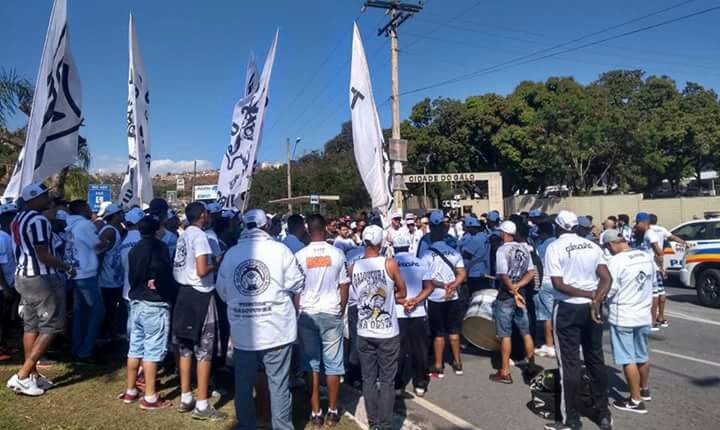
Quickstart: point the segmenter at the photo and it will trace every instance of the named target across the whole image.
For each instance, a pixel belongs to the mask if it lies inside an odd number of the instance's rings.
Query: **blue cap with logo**
[[[650,221],[650,217],[649,213],[645,212],[639,212],[636,216],[635,222],[648,222]]]

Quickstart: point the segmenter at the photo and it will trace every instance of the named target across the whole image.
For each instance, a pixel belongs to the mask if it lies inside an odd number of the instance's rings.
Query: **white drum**
[[[462,333],[465,338],[476,347],[488,351],[498,351],[500,348],[500,343],[496,336],[496,329],[493,317],[493,304],[497,297],[498,291],[495,289],[484,289],[473,294],[470,305],[463,321]]]

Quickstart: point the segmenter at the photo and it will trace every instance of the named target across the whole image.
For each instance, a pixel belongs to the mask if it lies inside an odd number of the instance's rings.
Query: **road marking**
[[[652,352],[673,357],[708,365],[718,367],[720,367],[720,363],[715,362],[696,358],[680,354],[665,351],[656,349],[651,349]]]
[[[472,424],[436,405],[424,399],[417,397],[413,397],[412,401],[420,406],[437,415],[461,429],[468,430],[483,430],[478,427]]]
[[[691,316],[681,313],[674,312],[670,311],[666,311],[665,314],[672,317],[686,320],[696,322],[708,324],[718,326],[720,326],[720,322]]]

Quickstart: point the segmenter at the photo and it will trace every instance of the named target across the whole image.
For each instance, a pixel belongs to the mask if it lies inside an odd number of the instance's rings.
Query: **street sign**
[[[184,191],[185,189],[185,181],[184,177],[178,177],[176,181],[176,191]]]
[[[218,186],[216,185],[198,185],[194,187],[193,198],[195,201],[202,200],[216,200],[218,196],[217,194]]]
[[[166,200],[169,205],[172,206],[177,203],[177,191],[173,190],[167,190],[166,193]]]
[[[97,213],[100,209],[104,201],[105,202],[112,202],[112,186],[107,184],[91,184],[88,188],[88,202],[93,212]]]
[[[487,180],[488,173],[474,172],[468,173],[450,173],[428,174],[418,174],[404,175],[405,182],[410,184],[417,183],[438,183],[461,182],[470,182],[483,180]]]
[[[316,194],[312,194],[308,197],[310,197],[310,204],[313,205],[319,205],[320,203],[320,196]]]

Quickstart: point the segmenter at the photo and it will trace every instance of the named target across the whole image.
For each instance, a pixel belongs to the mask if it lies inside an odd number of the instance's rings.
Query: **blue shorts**
[[[343,336],[344,324],[341,316],[327,313],[311,314],[301,313],[298,322],[298,330],[303,352],[303,363],[305,370],[320,373],[322,369],[321,363],[324,367],[324,373],[329,376],[335,376],[344,375],[343,350]]]
[[[512,337],[512,325],[515,324],[522,336],[529,335],[529,323],[527,310],[516,307],[514,298],[500,300],[496,300],[493,305],[493,316],[496,326],[496,334],[497,338]]]
[[[130,332],[130,337],[128,357],[151,362],[162,362],[167,353],[170,328],[170,307],[166,303],[158,302],[159,303],[136,300],[131,300],[130,315],[128,325]]]
[[[536,318],[537,321],[543,321],[552,320],[554,301],[554,295],[553,291],[554,289],[550,283],[543,283],[540,289],[533,298],[535,306]]]
[[[662,275],[660,271],[656,271],[656,278],[654,283],[653,284],[653,297],[657,297],[661,295],[666,295],[666,293],[664,285],[664,281]]]
[[[616,365],[637,364],[645,363],[649,360],[648,349],[648,337],[650,333],[650,326],[626,327],[610,325],[610,334],[614,361]]]

